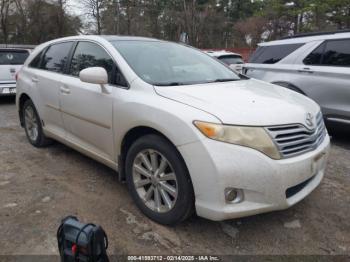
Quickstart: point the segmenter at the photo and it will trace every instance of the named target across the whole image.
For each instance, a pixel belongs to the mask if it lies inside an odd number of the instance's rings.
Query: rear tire
[[[46,137],[43,132],[41,120],[32,101],[29,99],[24,102],[22,113],[23,120],[25,132],[28,140],[33,146],[38,147],[44,147],[52,143],[52,140]]]
[[[125,167],[127,184],[132,197],[140,210],[151,219],[161,224],[170,225],[176,224],[188,218],[194,211],[194,197],[193,188],[187,168],[180,154],[172,144],[164,138],[160,136],[151,134],[140,138],[133,143],[127,153]]]

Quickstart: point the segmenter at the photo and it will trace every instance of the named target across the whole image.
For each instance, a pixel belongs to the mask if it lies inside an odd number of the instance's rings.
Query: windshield
[[[230,56],[222,56],[218,57],[219,60],[228,65],[237,64],[243,64],[243,61],[241,57],[232,55],[228,55]]]
[[[180,85],[186,85],[204,83],[241,80],[239,76],[224,65],[198,50],[179,44],[169,42],[153,41],[110,41],[124,58],[137,75],[149,84],[161,86]]]
[[[25,50],[0,50],[0,65],[19,65],[24,64],[24,63],[26,59],[29,55],[29,52]]]

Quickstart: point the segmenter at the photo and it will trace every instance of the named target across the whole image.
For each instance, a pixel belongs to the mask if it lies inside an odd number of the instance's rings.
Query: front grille
[[[325,126],[321,112],[316,116],[316,126],[313,130],[307,129],[304,125],[300,124],[294,124],[288,125],[267,127],[266,129],[272,138],[278,149],[282,157],[285,158],[296,156],[313,150],[317,148],[323,141],[326,134],[326,130]]]

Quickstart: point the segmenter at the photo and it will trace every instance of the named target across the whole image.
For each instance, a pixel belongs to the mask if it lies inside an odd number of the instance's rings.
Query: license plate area
[[[16,94],[16,88],[15,87],[13,88],[3,88],[2,93],[3,94]]]

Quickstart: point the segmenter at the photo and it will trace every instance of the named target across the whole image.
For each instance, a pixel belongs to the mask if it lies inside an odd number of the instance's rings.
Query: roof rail
[[[289,36],[281,38],[282,39],[289,39],[302,37],[315,36],[324,35],[328,35],[342,33],[349,33],[350,31],[349,29],[344,29],[346,30],[329,31],[323,32],[318,32],[304,33],[298,34],[291,36]]]

